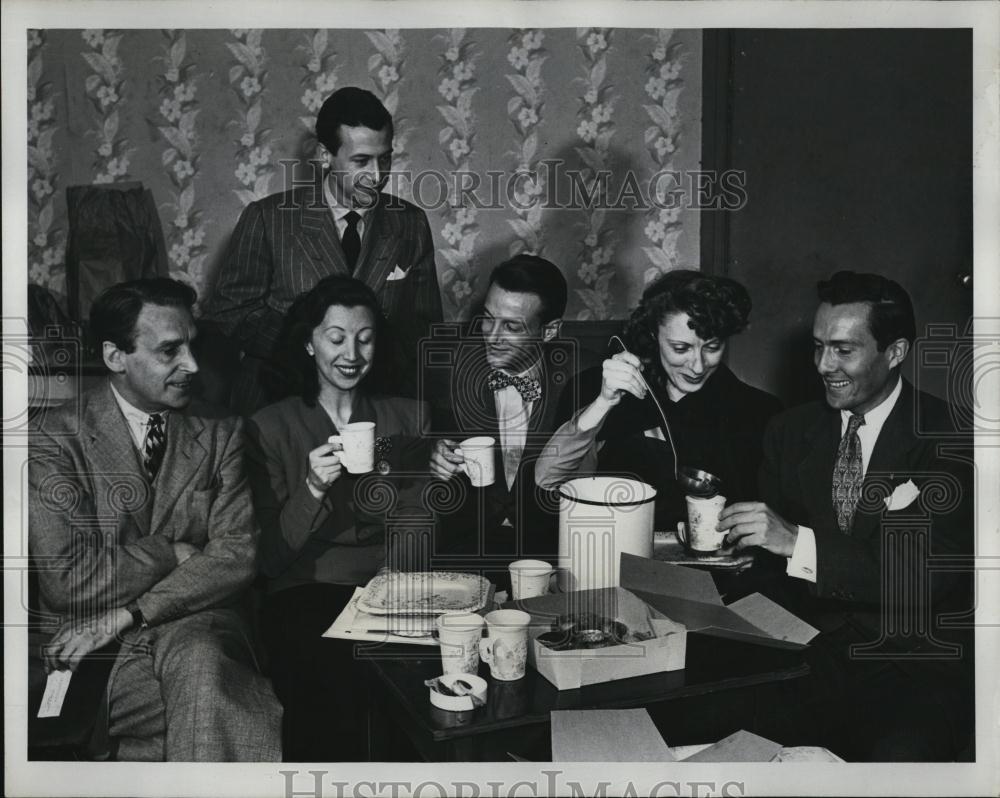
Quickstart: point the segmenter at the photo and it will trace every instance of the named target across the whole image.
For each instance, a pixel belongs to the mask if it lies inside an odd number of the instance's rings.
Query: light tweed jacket
[[[256,668],[239,599],[255,574],[257,526],[243,466],[242,421],[234,418],[218,420],[185,412],[170,412],[167,422],[167,449],[152,487],[147,484],[137,450],[107,382],[52,412],[32,439],[29,461],[29,550],[39,574],[39,605],[58,623],[97,615],[136,600],[150,628],[127,630],[109,679],[111,733],[122,738],[121,758],[189,761],[280,760],[280,709],[268,681]],[[198,549],[179,566],[171,544],[184,541]],[[224,670],[224,683],[215,675]]]
[[[242,468],[243,450],[239,419],[212,419],[171,411],[167,424],[167,449],[152,492],[146,483],[138,453],[108,383],[86,392],[79,401],[57,408],[45,420],[44,428],[33,436],[29,466],[29,549],[39,571],[41,610],[67,617],[101,612],[136,600],[148,622],[152,625],[232,602],[255,575],[255,541],[257,534],[249,488]],[[171,544],[182,540],[200,549],[179,568]]]

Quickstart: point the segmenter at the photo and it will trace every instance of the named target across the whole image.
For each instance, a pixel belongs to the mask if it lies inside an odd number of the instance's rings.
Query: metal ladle
[[[691,467],[678,465],[678,455],[668,420],[663,408],[656,395],[640,371],[639,376],[647,390],[647,394],[653,401],[659,413],[672,452],[674,477],[677,482],[690,494],[707,498],[717,495],[721,486],[721,479],[711,473]],[[619,335],[612,335],[608,343],[616,342],[624,352],[630,352]]]

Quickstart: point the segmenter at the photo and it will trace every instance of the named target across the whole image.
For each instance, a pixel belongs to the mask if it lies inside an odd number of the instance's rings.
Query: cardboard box
[[[756,593],[725,606],[709,572],[622,553],[619,587],[551,594],[506,604],[529,612],[533,617],[528,663],[559,689],[575,689],[582,686],[685,668],[686,632],[691,631],[779,648],[798,649],[806,647],[819,631],[764,596]],[[648,629],[656,636],[646,641],[595,649],[552,650],[535,639],[552,628],[554,621],[563,616],[587,612],[620,621],[633,631]]]
[[[740,599],[726,606],[718,594],[711,574],[706,571],[644,558],[622,553],[620,569],[620,584],[667,617],[682,624],[691,631],[779,648],[802,649],[820,632],[776,603],[758,593]]]
[[[507,604],[530,613],[533,619],[530,629],[531,640],[528,649],[528,663],[559,689],[575,689],[582,686],[666,671],[684,669],[686,647],[686,631],[683,625],[672,620],[627,590],[619,587],[598,589],[546,595]],[[554,650],[537,641],[537,637],[551,629],[555,620],[563,616],[587,611],[623,623],[632,631],[650,631],[656,636],[645,641],[592,649]]]

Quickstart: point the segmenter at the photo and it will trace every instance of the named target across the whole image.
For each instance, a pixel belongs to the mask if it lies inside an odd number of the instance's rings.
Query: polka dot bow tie
[[[541,398],[542,393],[540,381],[535,377],[511,376],[496,369],[491,369],[488,375],[487,384],[490,390],[495,392],[512,385],[521,394],[523,401],[528,402],[536,401]]]

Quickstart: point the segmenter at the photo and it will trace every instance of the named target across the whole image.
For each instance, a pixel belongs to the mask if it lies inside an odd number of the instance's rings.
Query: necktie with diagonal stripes
[[[163,414],[151,414],[149,420],[149,428],[145,440],[143,456],[144,464],[148,478],[152,482],[155,478],[164,457],[166,445],[166,432]]]
[[[832,478],[832,500],[840,530],[847,535],[850,531],[857,504],[859,500],[864,476],[863,459],[858,429],[865,424],[864,415],[853,414],[849,420],[847,429],[839,445]]]

